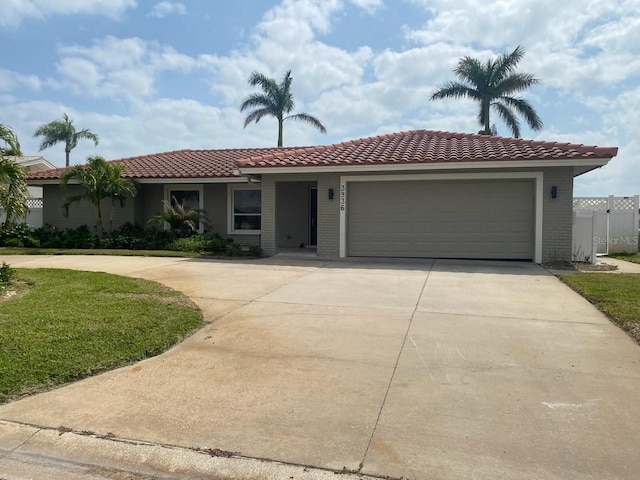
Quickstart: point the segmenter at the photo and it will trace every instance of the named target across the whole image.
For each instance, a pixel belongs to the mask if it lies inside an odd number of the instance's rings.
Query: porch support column
[[[277,253],[276,248],[276,184],[273,176],[263,174],[261,188],[261,207],[262,211],[261,218],[261,246],[264,255],[270,256]]]

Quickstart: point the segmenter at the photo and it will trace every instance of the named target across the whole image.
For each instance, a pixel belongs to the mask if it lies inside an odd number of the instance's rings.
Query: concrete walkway
[[[533,264],[449,261],[328,262],[279,259],[234,262],[183,259],[55,256],[1,258],[16,267],[52,267],[104,271],[151,279],[185,292],[201,307],[209,324],[183,343],[160,356],[0,407],[0,433],[21,424],[92,432],[105,442],[111,437],[147,442],[152,445],[234,451],[247,458],[410,479],[571,479],[586,478],[635,479],[640,468],[640,348],[592,306],[543,269]],[[52,430],[35,430],[0,441],[0,453],[19,447],[14,453],[37,451]],[[214,478],[290,478],[277,476],[221,475],[221,470],[208,472]],[[168,461],[162,473],[185,473]],[[140,469],[151,468],[144,455],[135,458]],[[88,455],[80,447],[72,455]],[[69,450],[59,446],[61,457]]]

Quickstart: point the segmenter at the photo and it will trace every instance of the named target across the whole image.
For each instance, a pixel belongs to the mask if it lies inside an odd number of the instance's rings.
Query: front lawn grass
[[[560,276],[561,280],[579,293],[600,309],[613,321],[624,329],[634,338],[640,342],[640,274],[584,273],[586,274]]]
[[[201,312],[190,300],[180,293],[153,282],[108,274],[55,269],[16,269],[18,280],[0,291],[0,399],[0,403],[137,361],[158,354],[180,341],[203,324]]]
[[[608,256],[612,256],[611,257],[626,261],[640,264],[640,253],[635,253],[633,254],[612,254]]]

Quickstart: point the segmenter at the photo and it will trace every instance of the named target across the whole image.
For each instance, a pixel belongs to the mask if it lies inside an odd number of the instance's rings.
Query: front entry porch
[[[276,252],[289,253],[296,251],[304,252],[304,256],[317,255],[316,249],[318,232],[318,196],[317,181],[284,181],[275,183],[276,199],[276,232]]]

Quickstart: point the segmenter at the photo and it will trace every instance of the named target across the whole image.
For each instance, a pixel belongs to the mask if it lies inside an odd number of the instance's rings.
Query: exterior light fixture
[[[556,199],[557,197],[557,186],[552,186],[551,189],[551,198]]]
[[[328,196],[329,200],[333,200],[334,198],[334,190],[333,188],[329,188],[328,191]]]

